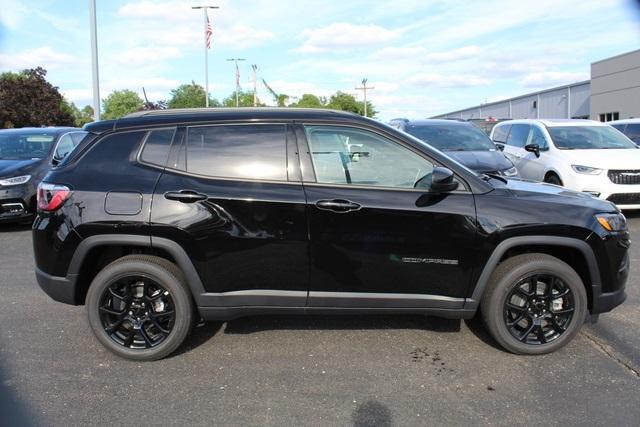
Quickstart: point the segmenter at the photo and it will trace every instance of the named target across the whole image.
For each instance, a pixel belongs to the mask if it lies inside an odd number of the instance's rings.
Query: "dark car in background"
[[[518,177],[518,172],[511,161],[499,150],[486,133],[471,123],[465,121],[453,120],[427,119],[421,120],[395,119],[390,122],[390,125],[411,135],[442,151],[459,162],[476,172],[496,174],[508,177]]]
[[[51,167],[60,162],[85,136],[86,132],[76,128],[68,127],[49,127],[45,128],[25,128],[0,130],[0,222],[13,222],[30,221],[35,213],[36,207],[36,191],[38,184]]]

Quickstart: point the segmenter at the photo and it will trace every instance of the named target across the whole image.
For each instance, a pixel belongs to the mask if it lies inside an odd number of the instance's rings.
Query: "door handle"
[[[361,205],[347,200],[337,199],[332,200],[321,200],[315,203],[319,209],[342,213],[347,212],[359,210],[361,207]]]
[[[175,191],[165,192],[164,197],[169,200],[178,201],[184,203],[194,203],[194,202],[206,200],[209,196],[190,190],[183,190],[179,191]]]

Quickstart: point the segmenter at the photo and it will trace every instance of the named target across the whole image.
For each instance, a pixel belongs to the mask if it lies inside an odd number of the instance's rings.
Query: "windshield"
[[[636,148],[638,147],[622,134],[613,128],[608,126],[561,126],[557,127],[549,127],[548,130],[554,143],[558,149],[564,149],[568,150],[575,149],[623,149]]]
[[[488,151],[496,149],[495,145],[483,131],[472,125],[466,125],[454,124],[452,125],[423,125],[411,126],[406,129],[408,133],[436,148],[442,151]]]
[[[0,134],[0,160],[16,160],[41,159],[47,157],[53,145],[55,139],[55,135],[43,133],[39,134],[31,132],[32,133],[20,133]]]

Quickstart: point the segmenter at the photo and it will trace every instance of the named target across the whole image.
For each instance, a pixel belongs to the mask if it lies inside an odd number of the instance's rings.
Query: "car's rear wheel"
[[[543,254],[526,254],[513,257],[501,263],[493,274],[481,304],[482,317],[487,328],[496,341],[507,350],[517,354],[542,354],[555,351],[567,344],[577,333],[584,321],[587,311],[587,295],[581,278],[569,265],[554,257]]]
[[[155,360],[165,357],[173,352],[183,343],[193,326],[194,314],[194,305],[180,270],[172,263],[159,257],[140,255],[131,255],[119,259],[108,265],[97,274],[89,289],[86,300],[89,321],[94,333],[100,342],[111,351],[122,357],[135,360]]]

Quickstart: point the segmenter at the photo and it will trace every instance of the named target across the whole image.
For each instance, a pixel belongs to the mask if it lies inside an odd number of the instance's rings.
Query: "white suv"
[[[573,190],[591,193],[592,195],[611,201],[623,209],[640,209],[640,149],[630,140],[617,130],[604,123],[587,120],[534,120],[528,119],[501,122],[492,129],[491,138],[503,151],[506,156],[514,163],[522,178],[559,185]]]

